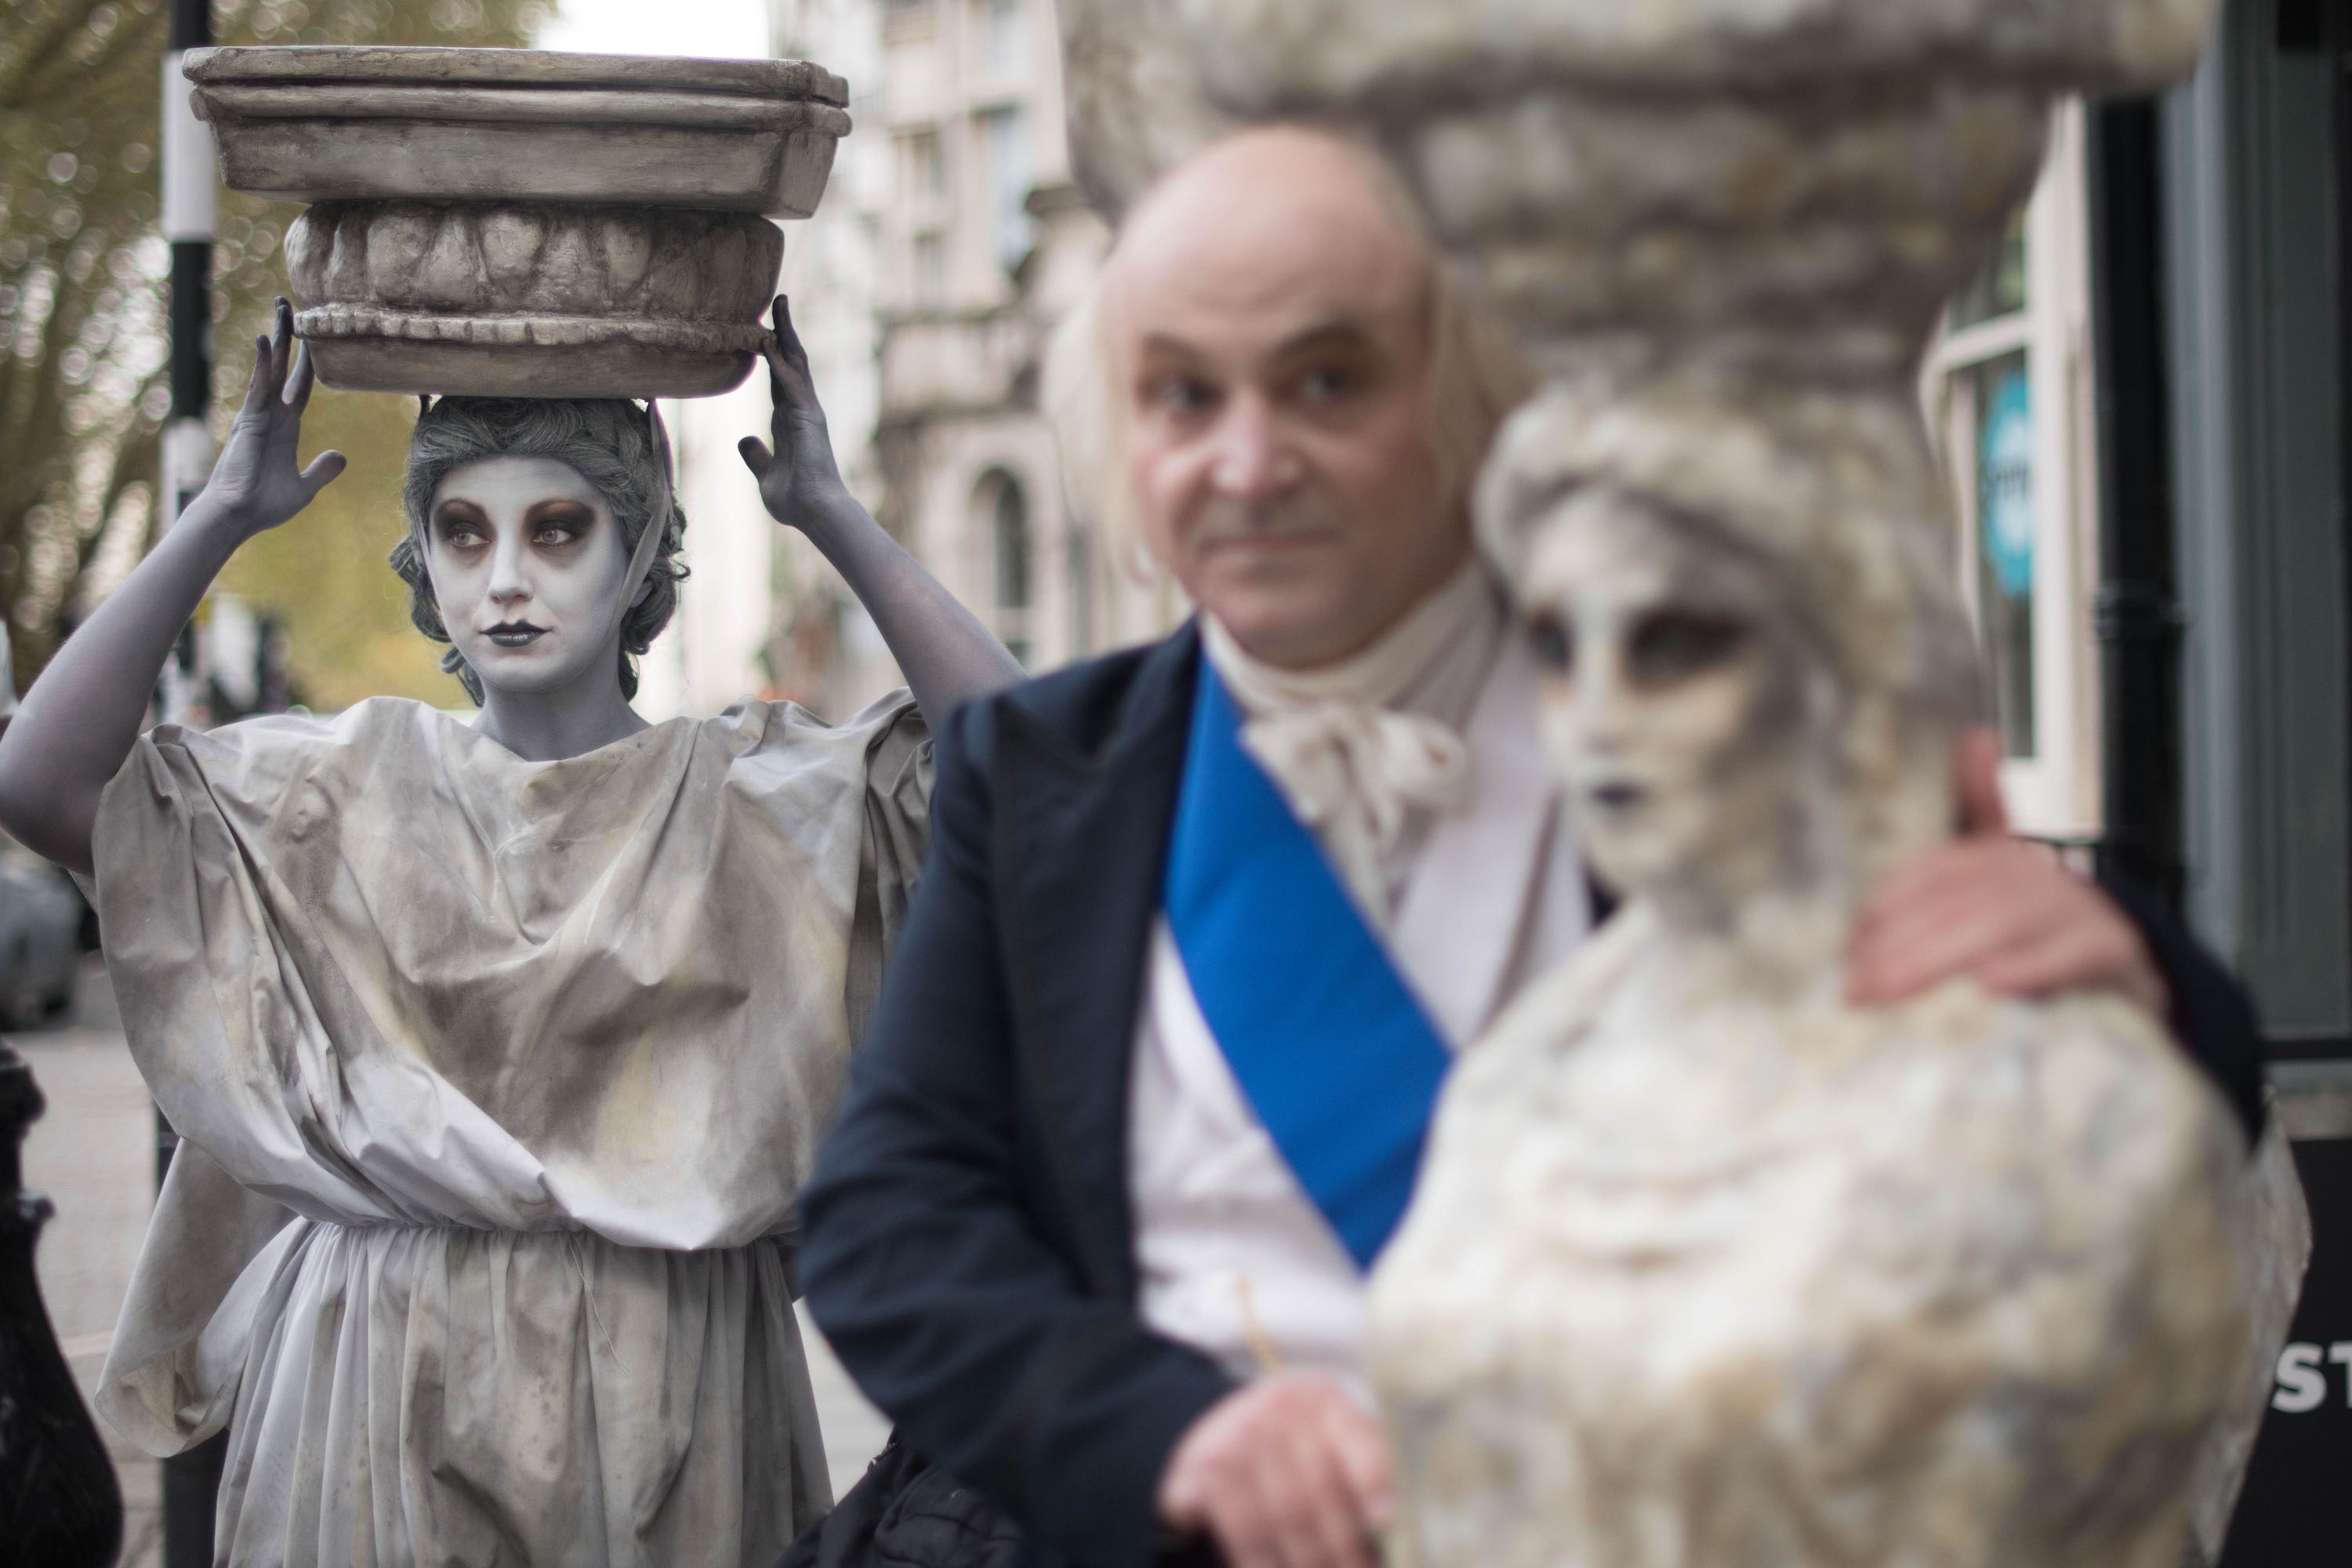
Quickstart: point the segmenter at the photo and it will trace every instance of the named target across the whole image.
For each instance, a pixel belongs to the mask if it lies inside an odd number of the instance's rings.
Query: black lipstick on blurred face
[[[485,636],[497,646],[507,647],[520,647],[528,646],[544,635],[545,629],[527,621],[500,622],[487,629]]]

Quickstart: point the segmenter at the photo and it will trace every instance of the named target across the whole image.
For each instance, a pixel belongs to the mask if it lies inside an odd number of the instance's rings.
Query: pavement
[[[154,1196],[154,1111],[128,1050],[104,969],[94,957],[87,962],[73,1009],[49,1026],[5,1037],[24,1056],[47,1101],[47,1112],[28,1132],[23,1152],[25,1185],[49,1195],[58,1212],[40,1238],[36,1265],[51,1321],[87,1400],[92,1394],[143,1237]],[[846,1490],[884,1443],[887,1423],[858,1393],[803,1310],[802,1324],[835,1491]],[[100,1419],[121,1480],[127,1511],[122,1568],[160,1568],[160,1463],[121,1439]]]

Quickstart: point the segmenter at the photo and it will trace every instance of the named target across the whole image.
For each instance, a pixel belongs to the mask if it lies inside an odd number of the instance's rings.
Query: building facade
[[[888,150],[887,197],[873,224],[880,247],[878,419],[874,432],[887,523],[1035,670],[1162,633],[1181,611],[1171,588],[1138,574],[1127,542],[1109,539],[1066,503],[1054,433],[1039,406],[1045,363],[1054,333],[1093,281],[1109,237],[1073,185],[1065,129],[1059,28],[1051,0],[880,0],[882,100],[877,119]]]
[[[1072,185],[1064,124],[1059,32],[1052,0],[769,0],[772,53],[819,60],[849,80],[854,133],[840,145],[826,196],[814,218],[785,226],[784,278],[846,480],[884,525],[1036,671],[1164,632],[1183,612],[1172,585],[1142,569],[1129,542],[1109,539],[1066,504],[1054,434],[1039,405],[1044,363],[1055,329],[1094,279],[1108,234]],[[644,709],[651,713],[710,712],[749,690],[793,698],[831,716],[848,713],[900,681],[877,628],[812,547],[764,516],[744,479],[736,440],[767,426],[765,378],[756,375],[736,394],[666,407],[677,442],[692,565],[677,628],[646,659]]]

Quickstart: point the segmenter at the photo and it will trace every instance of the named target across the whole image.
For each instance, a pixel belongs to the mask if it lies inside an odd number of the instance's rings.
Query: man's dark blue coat
[[[1143,973],[1186,749],[1200,645],[1190,626],[1162,643],[1087,663],[963,707],[945,725],[939,748],[931,850],[844,1104],[802,1203],[801,1277],[816,1320],[857,1382],[918,1452],[989,1493],[1024,1525],[1029,1562],[1139,1568],[1161,1547],[1152,1495],[1175,1440],[1234,1381],[1202,1353],[1153,1333],[1139,1322],[1125,1151],[1129,1074]],[[2253,1017],[2241,990],[2168,917],[2126,889],[2110,889],[2142,928],[2177,999],[2175,1028],[2248,1122],[2259,1125],[2260,1056]]]

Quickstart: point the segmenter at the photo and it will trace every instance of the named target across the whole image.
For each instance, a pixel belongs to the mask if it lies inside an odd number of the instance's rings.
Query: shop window
[[[2089,480],[2094,424],[2087,386],[2089,282],[2080,105],[2069,104],[2058,115],[2051,155],[2032,201],[2016,215],[1979,273],[1953,296],[1925,367],[1925,401],[1951,480],[1958,585],[1980,642],[1987,716],[1999,729],[2007,760],[2002,776],[2012,816],[2026,830],[2067,836],[2098,830],[2096,670],[2089,603],[2096,574],[2096,523]]]
[[[2032,388],[2027,355],[2021,352],[1975,365],[1967,374],[1967,395],[1973,403],[1977,499],[1974,558],[1977,617],[1985,664],[1986,695],[2008,756],[2029,759],[2036,754],[2033,616],[2036,562],[2040,550],[2036,525]]]
[[[2028,209],[2021,208],[2013,216],[1991,260],[1952,301],[1947,312],[1947,331],[1957,331],[2029,310],[2031,303],[2029,262]]]
[[[1986,699],[2010,758],[2023,761],[2037,757],[2035,607],[2038,569],[2048,552],[2041,535],[2032,293],[2029,283],[2031,253],[2025,214],[2021,213],[1986,268],[1952,300],[1936,357],[1940,433],[1961,524],[1962,590],[1976,624],[1985,667]]]

